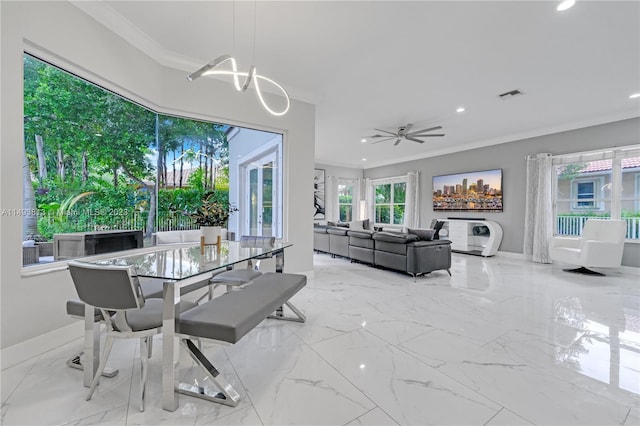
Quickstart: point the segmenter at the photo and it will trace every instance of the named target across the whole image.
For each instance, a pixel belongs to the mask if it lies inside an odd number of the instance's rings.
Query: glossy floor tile
[[[606,277],[584,277],[563,272],[560,265],[541,265],[506,256],[487,258],[453,254],[452,277],[440,270],[414,280],[410,276],[316,254],[314,277],[292,301],[308,315],[306,324],[267,320],[231,347],[204,341],[204,351],[241,396],[240,405],[232,408],[181,395],[179,409],[172,413],[161,410],[161,338],[157,335],[149,371],[146,411],[138,411],[139,371],[137,343],[116,341],[109,365],[121,369],[117,378],[103,379],[91,401],[85,401],[86,389],[81,386],[81,372],[65,367],[65,359],[82,346],[81,338],[1,372],[2,425],[303,425],[638,425],[640,420],[640,269],[626,268],[610,271]],[[208,386],[209,380],[183,352],[178,367],[181,380]]]

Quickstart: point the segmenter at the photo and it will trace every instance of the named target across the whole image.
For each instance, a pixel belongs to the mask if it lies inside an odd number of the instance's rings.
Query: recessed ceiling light
[[[367,139],[363,138],[361,140],[362,144],[363,143],[367,142]]]
[[[362,158],[362,161],[367,161],[367,159],[366,158]]]
[[[630,94],[629,99],[633,99],[640,98],[640,93],[635,93],[631,95]]]
[[[465,108],[464,107],[460,107],[456,109],[456,111],[457,113],[461,113],[465,111]]]
[[[575,4],[575,0],[566,0],[562,2],[557,6],[557,11],[564,11],[574,6]]]

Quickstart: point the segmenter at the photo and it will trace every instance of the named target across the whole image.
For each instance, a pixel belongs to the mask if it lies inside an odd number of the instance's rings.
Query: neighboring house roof
[[[603,160],[593,161],[586,163],[586,167],[580,170],[580,173],[589,173],[607,171],[612,169],[612,160],[610,159],[608,160]],[[634,168],[640,168],[640,157],[621,159],[621,166],[623,169]],[[557,169],[560,174],[564,169],[564,167]]]
[[[193,172],[198,169],[186,168],[182,170],[182,186],[188,186],[188,179]],[[169,186],[174,186],[174,173],[171,167],[167,170],[166,185]],[[181,176],[179,167],[176,167],[175,176],[175,185],[178,186],[180,185],[180,178]]]
[[[597,161],[594,161],[587,163],[587,167],[581,170],[581,172],[592,172],[610,170],[612,167],[612,160],[601,160]],[[629,168],[640,167],[640,158],[634,158],[622,159],[621,166],[623,168]]]

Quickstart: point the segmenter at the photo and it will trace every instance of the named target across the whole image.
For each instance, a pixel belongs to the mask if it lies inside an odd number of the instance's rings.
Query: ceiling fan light
[[[574,6],[575,4],[575,0],[566,0],[562,2],[557,6],[557,11],[564,11]]]

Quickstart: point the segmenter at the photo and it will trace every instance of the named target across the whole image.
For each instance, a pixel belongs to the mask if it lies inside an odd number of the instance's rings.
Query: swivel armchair
[[[594,271],[588,268],[609,268],[621,266],[626,230],[626,220],[595,220],[591,219],[586,221],[580,237],[553,237],[550,249],[551,260],[580,266],[574,269],[564,269],[564,271],[591,275],[605,276],[600,272]]]

